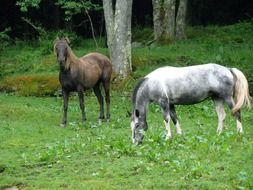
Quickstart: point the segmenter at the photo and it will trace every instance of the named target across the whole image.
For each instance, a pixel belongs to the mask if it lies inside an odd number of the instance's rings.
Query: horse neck
[[[147,107],[149,103],[148,93],[142,88],[137,94],[134,104],[135,104],[134,107],[135,109],[139,110],[140,114],[143,118],[146,118]]]
[[[66,65],[68,69],[72,63],[73,64],[77,63],[79,59],[73,52],[69,46],[68,50],[67,65]]]

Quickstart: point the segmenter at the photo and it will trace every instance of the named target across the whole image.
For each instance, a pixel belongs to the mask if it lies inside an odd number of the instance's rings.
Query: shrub
[[[24,75],[22,76],[7,77],[1,82],[0,86],[0,90],[2,91],[9,92],[13,92],[19,95],[26,96],[54,96],[59,88],[60,86],[57,75]]]
[[[0,50],[5,47],[9,45],[11,41],[11,39],[8,34],[11,30],[11,28],[9,27],[4,30],[5,31],[0,32],[0,44],[1,42]]]

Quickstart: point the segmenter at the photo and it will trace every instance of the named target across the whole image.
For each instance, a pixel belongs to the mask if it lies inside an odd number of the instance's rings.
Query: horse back
[[[112,65],[110,59],[106,56],[100,53],[94,52],[92,53],[90,53],[80,58],[82,61],[87,62],[90,64],[94,64],[98,65],[100,72],[101,78],[104,79],[110,78],[112,71]]]
[[[154,97],[158,97],[158,92],[160,92],[160,95],[163,95],[169,98],[173,103],[184,104],[190,104],[199,102],[211,96],[222,96],[231,95],[233,92],[233,87],[234,83],[232,74],[229,69],[220,65],[214,64],[206,64],[204,65],[193,66],[187,67],[166,67],[160,68],[154,71],[146,76],[149,80],[149,89],[151,90]]]
[[[80,85],[84,87],[84,89],[86,89],[93,88],[99,81],[103,81],[106,80],[110,81],[110,78],[112,70],[111,63],[109,59],[105,56],[99,53],[90,53],[80,58],[71,64],[69,75],[64,78],[68,81],[72,81],[72,83],[76,83],[72,86],[76,86]]]

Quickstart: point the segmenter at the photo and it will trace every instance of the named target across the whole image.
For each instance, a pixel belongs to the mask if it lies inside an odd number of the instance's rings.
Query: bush
[[[8,32],[12,31],[11,30],[10,26],[8,29],[7,27],[4,31],[0,32],[0,44],[1,42],[0,50],[5,47],[9,45],[11,41],[11,39],[8,34]]]
[[[2,91],[9,92],[13,92],[19,95],[26,96],[55,96],[60,86],[57,75],[24,75],[22,76],[6,77],[0,84],[0,90]]]
[[[132,41],[134,42],[136,41],[141,42],[145,44],[148,43],[148,42],[153,40],[153,30],[152,28],[148,28],[136,27],[137,28],[133,28],[132,35]]]

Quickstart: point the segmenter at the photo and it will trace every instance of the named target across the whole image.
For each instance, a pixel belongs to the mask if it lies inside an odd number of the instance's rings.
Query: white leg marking
[[[131,125],[132,135],[132,142],[135,143],[134,134],[134,121],[131,121]]]
[[[182,133],[182,132],[179,122],[177,120],[176,125],[176,130],[177,134],[181,135]]]
[[[164,122],[167,134],[166,135],[166,140],[170,139],[172,137],[170,127],[170,117],[168,117],[168,121],[167,123],[164,119]]]
[[[223,130],[223,123],[226,116],[226,114],[224,110],[224,105],[222,101],[215,101],[215,106],[218,117],[218,124],[217,133],[220,134],[221,134],[221,133]]]
[[[236,121],[237,125],[237,132],[242,133],[243,133],[243,128],[241,122],[238,120]]]

